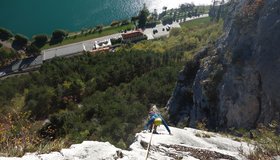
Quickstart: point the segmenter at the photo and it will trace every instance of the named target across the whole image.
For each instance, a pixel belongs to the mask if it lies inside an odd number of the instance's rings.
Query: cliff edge
[[[157,129],[160,134],[153,134],[148,160],[168,160],[177,159],[192,160],[199,159],[203,160],[214,159],[226,159],[233,160],[246,159],[239,153],[248,153],[253,150],[253,146],[247,143],[235,141],[225,136],[218,134],[189,128],[181,129],[170,127],[173,135],[169,135],[163,126],[162,126]],[[67,149],[63,149],[59,152],[54,152],[47,154],[30,153],[20,158],[12,157],[0,157],[0,160],[114,160],[118,159],[127,160],[144,160],[147,152],[147,147],[151,137],[151,133],[146,133],[143,132],[136,134],[135,141],[131,146],[129,150],[122,150],[114,146],[107,142],[85,141],[80,144],[75,144]]]

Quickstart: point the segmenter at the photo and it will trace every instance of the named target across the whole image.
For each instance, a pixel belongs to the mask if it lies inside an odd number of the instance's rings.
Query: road
[[[93,39],[76,43],[71,44],[53,48],[45,50],[42,51],[43,59],[43,61],[49,60],[56,57],[61,57],[68,56],[82,52],[85,50],[86,51],[92,51],[93,47],[95,41],[102,41],[113,38],[117,38],[121,37],[121,33],[117,33],[117,34],[110,35]],[[156,34],[158,35],[153,35],[153,30],[152,28],[146,29],[144,31],[144,35],[145,33],[148,37],[148,39],[153,39],[155,38],[169,35],[169,32],[163,31],[161,31],[164,26],[162,25],[158,25],[154,28],[156,28],[160,31]],[[179,23],[174,22],[171,26],[172,27],[180,27]]]
[[[82,52],[85,50],[88,51],[92,51],[93,47],[95,41],[103,41],[108,39],[121,37],[121,33],[117,33],[117,34],[110,35],[85,41],[80,42],[62,46],[49,49],[45,50],[42,51],[43,55],[43,61],[49,60],[56,57],[61,57],[68,56]],[[155,27],[158,31],[158,33],[154,34],[153,33],[153,28],[148,28],[144,30],[144,35],[145,33],[148,37],[148,40],[162,37],[167,36],[169,35],[169,31],[166,30],[166,26],[160,24]],[[172,22],[174,23],[169,26],[172,28],[180,27],[180,22],[184,22],[181,20],[178,22]],[[206,14],[199,17],[189,18],[188,18],[184,21],[188,21],[200,18],[203,18],[208,16],[208,14]],[[163,29],[164,27],[164,31]]]
[[[74,54],[79,53],[84,51],[84,49],[87,51],[92,51],[93,47],[95,41],[102,41],[113,38],[117,38],[121,37],[121,33],[116,33],[118,34],[114,34],[106,36],[93,39],[85,41],[75,43],[58,47],[53,48],[45,50],[42,51],[43,59],[43,61],[49,60],[56,57],[60,57],[69,56]]]
[[[144,30],[144,34],[148,36],[148,40],[156,39],[158,38],[165,37],[169,36],[169,31],[171,30],[167,31],[166,28],[168,26],[166,26],[162,24],[157,24],[159,25],[155,25],[157,26],[153,28],[149,28]],[[172,28],[180,28],[180,23],[193,20],[195,19],[204,18],[209,16],[208,14],[204,14],[199,17],[187,18],[184,20],[183,19],[178,21],[179,22],[173,22],[173,23],[169,25],[171,29]],[[155,28],[158,32],[154,34],[153,31]]]
[[[162,24],[157,24],[159,25],[155,25],[157,26],[153,28],[148,28],[144,30],[144,34],[147,35],[148,39],[149,40],[156,39],[161,37],[165,37],[169,36],[170,29],[168,32],[166,29],[167,26],[165,26]],[[177,22],[173,22],[170,26],[169,24],[170,28],[180,28],[180,24]],[[154,35],[153,31],[155,28],[158,32],[155,34]]]

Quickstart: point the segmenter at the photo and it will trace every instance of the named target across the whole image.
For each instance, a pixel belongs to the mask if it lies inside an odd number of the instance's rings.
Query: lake
[[[133,16],[136,16],[143,6],[144,2],[152,12],[155,8],[161,13],[163,5],[169,8],[177,8],[180,4],[193,1],[196,5],[201,4],[210,4],[212,0],[2,0],[0,7],[1,12],[0,17],[0,26],[9,29],[15,33],[20,33],[30,37],[33,35],[43,33],[51,34],[56,29],[64,29],[70,31],[77,31],[83,28],[95,27],[97,25],[101,24],[106,25],[110,24],[114,20],[128,19]]]

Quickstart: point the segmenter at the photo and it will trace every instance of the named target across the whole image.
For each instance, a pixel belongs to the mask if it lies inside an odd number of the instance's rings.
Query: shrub
[[[114,39],[113,37],[111,40],[112,45],[120,44],[122,42],[122,38]]]
[[[172,28],[170,32],[170,36],[174,36],[175,37],[181,35],[183,33],[181,29],[179,28]]]
[[[3,40],[7,40],[13,36],[12,32],[11,32],[8,30],[4,28],[0,28],[0,39]]]
[[[174,23],[173,22],[173,17],[169,16],[166,16],[162,18],[162,21],[163,25],[170,24]]]
[[[66,31],[62,30],[56,30],[52,33],[52,37],[50,43],[51,44],[56,44],[62,42],[67,35],[68,35]]]
[[[140,19],[139,18],[138,16],[137,16],[133,16],[135,17],[131,17],[131,22],[135,22]]]
[[[121,23],[122,26],[127,25],[130,23],[129,20],[122,20]]]
[[[35,118],[38,118],[47,117],[49,113],[55,112],[55,108],[52,107],[52,102],[55,95],[54,90],[53,88],[46,86],[32,86],[32,87],[26,98],[26,103],[25,110],[31,112],[31,116]]]
[[[35,37],[34,35],[34,39],[33,37],[34,41],[33,44],[37,46],[36,47],[42,48],[41,47],[43,46],[47,43],[48,39],[47,35],[36,35]]]
[[[40,55],[41,51],[38,47],[33,44],[32,44],[28,46],[27,45],[26,51],[29,57],[30,56],[36,56]]]
[[[121,22],[119,21],[112,21],[111,26],[119,26]]]
[[[280,155],[280,139],[279,132],[278,134],[277,130],[279,127],[279,122],[277,121],[272,121],[271,123],[267,125],[259,124],[255,130],[248,131],[243,134],[247,136],[248,137],[244,137],[245,139],[246,140],[251,142],[252,143],[251,139],[252,139],[255,146],[254,150],[247,154],[245,153],[244,152],[242,148],[240,149],[240,153],[246,157],[251,160],[260,159],[258,160],[274,159],[276,155],[277,156]]]
[[[18,113],[14,112],[6,115],[1,115],[0,122],[0,153],[6,153],[8,157],[9,156],[14,155],[21,156],[26,152],[35,151],[37,146],[41,143],[41,139],[37,136],[36,131],[36,129],[34,129],[34,124],[28,119],[29,115],[28,113]]]
[[[157,22],[155,21],[151,21],[153,22],[147,22],[146,25],[147,28],[151,28],[156,27]]]
[[[187,42],[187,50],[191,50],[197,48],[199,44],[199,40],[197,38],[193,37],[192,37],[188,39]]]
[[[22,35],[18,34],[16,35],[15,36],[15,40],[13,41],[13,45],[19,48],[20,49],[26,46],[28,42],[28,38]]]

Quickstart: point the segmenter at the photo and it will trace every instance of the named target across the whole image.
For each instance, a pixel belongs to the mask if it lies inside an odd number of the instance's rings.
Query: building
[[[147,36],[141,31],[143,30],[138,29],[140,30],[137,30],[125,33],[122,34],[122,38],[124,43],[138,42],[139,41],[148,39],[147,38]]]

